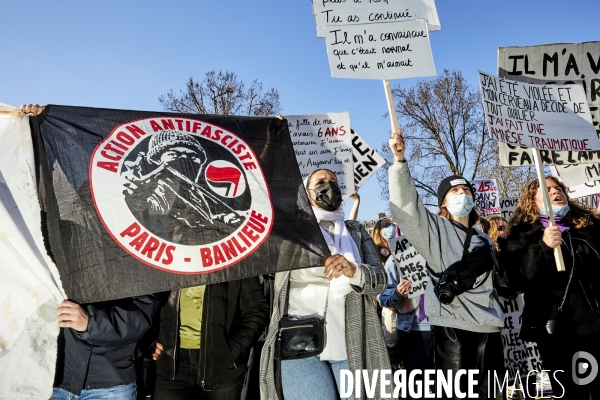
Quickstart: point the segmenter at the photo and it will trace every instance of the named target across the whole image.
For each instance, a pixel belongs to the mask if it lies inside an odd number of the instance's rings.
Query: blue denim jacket
[[[388,259],[385,265],[385,270],[388,276],[388,284],[385,290],[379,295],[378,300],[382,307],[395,308],[399,306],[401,302],[407,298],[406,296],[401,297],[397,295],[396,288],[399,283],[397,269],[395,264],[393,254]],[[418,307],[415,310],[407,314],[397,313],[397,330],[408,332],[410,331],[414,320],[417,316]]]

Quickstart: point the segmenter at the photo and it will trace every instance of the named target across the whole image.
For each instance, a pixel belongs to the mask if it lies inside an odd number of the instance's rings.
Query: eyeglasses
[[[504,231],[506,230],[506,226],[500,226],[496,229],[499,231]]]

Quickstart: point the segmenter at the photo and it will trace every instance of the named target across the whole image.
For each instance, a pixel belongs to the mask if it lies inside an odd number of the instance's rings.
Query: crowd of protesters
[[[437,193],[438,212],[427,210],[418,194],[405,155],[406,146],[401,131],[390,136],[389,145],[395,161],[389,168],[390,207],[393,219],[379,218],[370,236],[357,219],[360,196],[351,196],[355,204],[348,219],[344,215],[341,192],[335,173],[325,169],[315,170],[305,181],[306,193],[331,254],[320,267],[281,272],[271,277],[257,277],[96,304],[81,305],[65,300],[57,312],[61,335],[53,399],[135,399],[150,395],[155,399],[340,399],[340,370],[362,370],[371,377],[376,370],[404,368],[408,371],[430,369],[447,371],[478,370],[483,377],[489,370],[503,377],[505,370],[501,330],[504,324],[500,287],[524,293],[521,339],[537,343],[545,369],[566,371],[560,383],[552,377],[551,386],[556,396],[571,399],[600,399],[600,379],[583,386],[572,383],[572,355],[582,350],[600,360],[600,224],[598,212],[568,198],[564,185],[554,178],[545,180],[557,225],[550,224],[538,180],[526,184],[510,222],[499,216],[480,218],[475,208],[473,188],[464,177],[453,175],[441,180]],[[411,282],[402,277],[388,241],[402,234],[427,262],[429,280],[425,294],[409,299]],[[381,306],[396,313],[397,340],[390,345],[381,329]],[[480,398],[506,399],[506,391],[490,392],[488,379],[480,379],[476,391]],[[295,353],[287,333],[315,343],[317,350],[306,346]],[[561,248],[566,271],[557,271],[554,254],[555,249]],[[21,107],[25,112],[40,113],[43,107],[29,105]],[[364,387],[358,387],[352,398],[365,398]],[[457,382],[462,392],[467,392],[467,379]],[[316,330],[304,338],[302,328]],[[297,321],[314,321],[300,326]]]

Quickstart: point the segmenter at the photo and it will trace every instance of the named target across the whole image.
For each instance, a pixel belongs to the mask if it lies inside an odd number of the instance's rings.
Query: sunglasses
[[[505,231],[506,229],[506,227],[504,226],[500,226],[496,229],[499,231]]]

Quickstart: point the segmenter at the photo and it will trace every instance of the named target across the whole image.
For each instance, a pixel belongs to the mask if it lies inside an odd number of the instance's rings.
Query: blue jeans
[[[126,385],[121,385],[105,388],[83,390],[80,395],[76,395],[61,388],[54,388],[52,396],[49,400],[136,400],[136,386],[135,381]]]
[[[337,361],[321,361],[319,356],[315,356],[309,358],[297,360],[283,360],[281,363],[281,369],[282,389],[285,400],[305,400],[309,399],[332,400],[338,400],[340,397],[339,393],[340,381],[340,371],[344,369],[348,370],[349,368],[347,360]],[[353,400],[353,396],[347,398]]]

